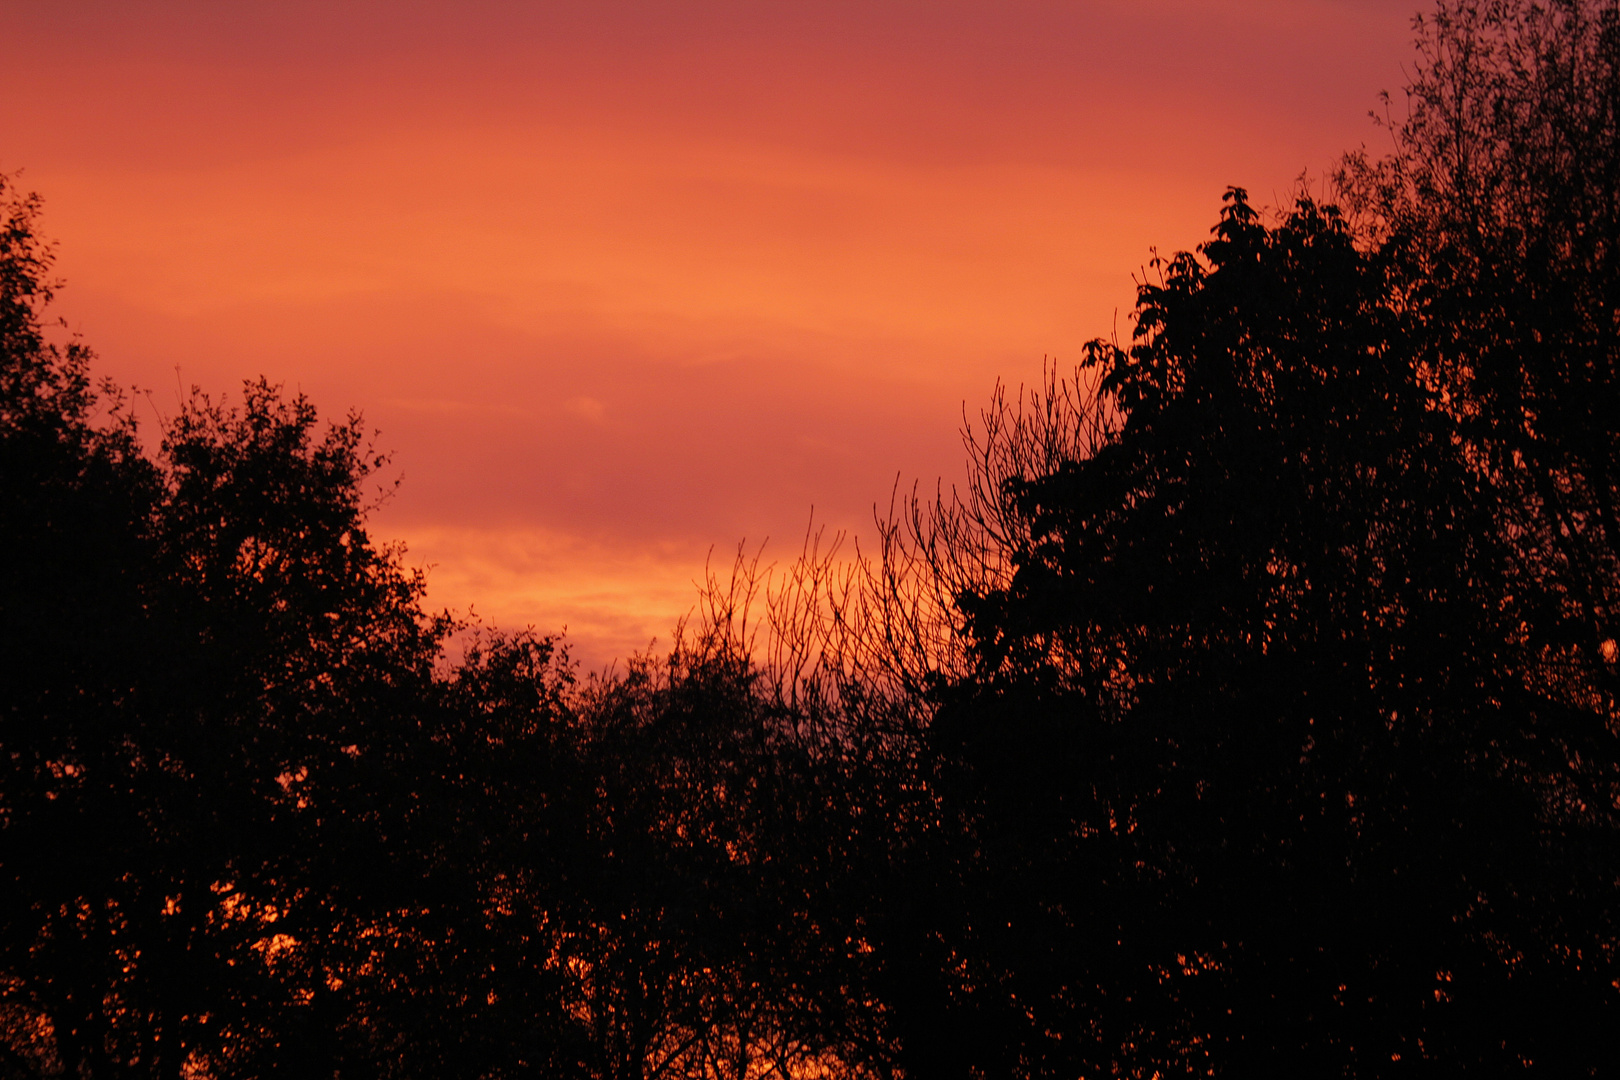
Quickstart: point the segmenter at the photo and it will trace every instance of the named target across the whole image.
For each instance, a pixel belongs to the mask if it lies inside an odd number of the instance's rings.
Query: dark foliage
[[[309,402],[252,382],[234,406],[194,392],[153,443],[143,441],[118,391],[90,383],[91,353],[46,320],[52,254],[33,229],[39,205],[0,180],[0,1046],[0,1076],[580,1078],[1602,1074],[1620,1015],[1620,746],[1620,509],[1620,14],[1610,0],[1446,2],[1418,24],[1420,58],[1390,158],[1348,157],[1332,206],[1308,197],[1269,217],[1232,188],[1206,245],[1151,264],[1129,343],[1093,342],[1077,375],[986,411],[965,496],[906,506],[881,527],[877,557],[845,565],[813,544],[767,603],[769,647],[756,655],[746,620],[758,578],[744,563],[667,652],[582,681],[557,640],[477,630],[423,609],[423,581],[365,531],[370,487],[382,465],[357,416],[323,426]]]
[[[422,611],[422,581],[365,533],[366,484],[384,460],[368,450],[358,417],[321,429],[313,406],[255,382],[233,409],[194,392],[148,454],[117,395],[90,388],[86,348],[53,344],[44,319],[51,252],[33,232],[37,200],[10,198],[0,256],[4,348],[0,408],[0,686],[0,1075],[31,1076],[708,1076],[794,1069],[854,1044],[833,945],[807,917],[813,863],[785,854],[822,834],[811,763],[753,685],[749,666],[719,633],[582,689],[554,641],[484,633],[456,665],[441,652],[452,622]]]
[[[1072,413],[993,414],[973,503],[939,506],[916,536],[966,643],[964,663],[935,682],[939,789],[968,871],[935,877],[951,897],[925,932],[965,973],[931,962],[934,991],[918,1022],[952,1034],[925,1064],[928,1075],[1221,1073],[1370,1075],[1534,1070],[1595,1076],[1609,1059],[1604,1033],[1616,1024],[1617,793],[1615,485],[1620,302],[1615,286],[1618,20],[1613,4],[1447,4],[1418,24],[1422,57],[1392,159],[1350,158],[1340,179],[1360,226],[1308,199],[1269,225],[1233,190],[1209,244],[1163,262],[1140,291],[1132,344],[1091,346]]]
[[[1397,267],[1358,248],[1340,218],[1308,201],[1268,228],[1235,190],[1202,257],[1177,256],[1141,294],[1133,347],[1093,346],[1097,409],[1112,412],[1111,431],[1089,456],[1012,485],[1007,498],[1030,536],[1005,587],[962,596],[975,670],[944,692],[934,745],[970,770],[949,788],[983,861],[956,930],[1000,984],[961,1007],[982,1068],[1058,1074],[1112,1069],[1365,1075],[1502,1068],[1532,1061],[1596,1069],[1613,1016],[1613,822],[1575,793],[1599,778],[1613,783],[1613,718],[1593,676],[1562,670],[1555,682],[1533,637],[1540,596],[1505,589],[1523,552],[1501,493],[1473,459],[1415,346],[1424,325],[1399,299]]]

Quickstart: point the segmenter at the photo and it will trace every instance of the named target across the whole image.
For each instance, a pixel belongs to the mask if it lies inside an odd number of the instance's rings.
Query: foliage
[[[1359,1075],[1535,1060],[1596,1067],[1590,1023],[1613,1005],[1606,946],[1612,883],[1602,871],[1613,825],[1567,809],[1566,795],[1612,758],[1611,712],[1542,679],[1543,657],[1523,639],[1536,599],[1502,591],[1519,538],[1475,468],[1420,358],[1387,254],[1360,250],[1342,220],[1308,200],[1268,228],[1235,190],[1202,257],[1178,255],[1141,291],[1133,346],[1093,345],[1098,440],[1089,454],[1007,485],[1008,511],[1025,522],[1004,584],[960,595],[975,669],[940,693],[933,746],[966,768],[943,788],[979,858],[948,934],[997,981],[993,992],[947,993],[962,1056],[988,1071],[1339,1071]]]
[[[1094,342],[1074,379],[993,407],[969,445],[972,474],[964,497],[913,502],[890,522],[856,610],[901,611],[919,594],[933,631],[879,618],[878,638],[903,645],[893,666],[935,706],[924,736],[945,847],[911,862],[914,888],[934,893],[895,952],[926,957],[890,1008],[911,1070],[926,1075],[1258,1072],[1599,1071],[1615,1008],[1616,758],[1613,501],[1617,300],[1612,286],[1613,5],[1448,4],[1418,25],[1423,56],[1393,159],[1350,158],[1341,179],[1356,225],[1309,198],[1269,224],[1233,189],[1209,244],[1154,264],[1159,280],[1141,283],[1132,343]]]
[[[358,416],[322,428],[312,404],[257,381],[234,407],[194,391],[148,453],[119,398],[90,388],[88,349],[52,343],[44,318],[51,250],[34,233],[37,199],[10,197],[1,252],[0,493],[10,509],[0,537],[0,748],[0,1073],[10,1076],[713,1076],[856,1075],[881,1036],[846,1007],[845,941],[829,939],[820,850],[837,844],[821,805],[828,773],[800,744],[792,715],[756,692],[754,668],[718,624],[679,644],[664,662],[639,657],[623,675],[578,683],[566,653],[553,639],[476,632],[459,663],[443,656],[455,622],[422,610],[422,578],[366,533],[367,486],[386,460],[370,450]]]
[[[1308,197],[1269,217],[1231,188],[1208,243],[1151,264],[1129,342],[1094,341],[1073,377],[993,400],[967,438],[968,487],[893,501],[870,554],[816,534],[775,589],[743,558],[666,652],[581,680],[559,640],[468,627],[424,609],[422,578],[366,531],[369,491],[384,464],[356,415],[323,426],[311,403],[250,382],[235,405],[195,392],[147,445],[116,388],[92,386],[89,350],[46,320],[52,252],[34,230],[39,201],[0,181],[0,901],[0,1076],[674,1078],[1600,1073],[1620,1000],[1617,960],[1620,390],[1619,13],[1609,0],[1443,2],[1417,25],[1420,57],[1389,158],[1347,157],[1334,207]]]

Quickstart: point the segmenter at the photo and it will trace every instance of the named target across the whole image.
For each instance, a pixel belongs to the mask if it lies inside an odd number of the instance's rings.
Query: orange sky
[[[45,231],[60,241],[61,311],[100,353],[106,374],[153,389],[154,408],[173,411],[178,380],[220,392],[260,374],[308,393],[330,414],[356,407],[379,429],[405,485],[377,517],[377,533],[408,542],[412,561],[430,565],[430,599],[507,626],[568,627],[578,655],[593,666],[644,644],[689,607],[709,549],[725,564],[738,541],[771,538],[766,557],[791,558],[810,516],[862,533],[896,478],[956,477],[961,409],[983,403],[997,376],[1018,384],[1123,319],[1149,247],[1186,248],[1203,239],[1230,182],[1271,203],[1349,148],[1381,137],[1366,118],[1378,91],[1402,85],[1415,0],[817,3],[188,2],[0,0],[0,58],[9,102],[0,113],[0,167],[46,197]]]

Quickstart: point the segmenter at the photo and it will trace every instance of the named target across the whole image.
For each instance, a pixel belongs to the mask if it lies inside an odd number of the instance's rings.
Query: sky
[[[242,380],[264,376],[337,418],[357,409],[393,456],[385,479],[403,482],[372,516],[375,536],[406,543],[408,563],[428,568],[428,601],[506,629],[566,630],[577,659],[594,668],[661,640],[692,606],[707,562],[728,568],[740,543],[780,563],[796,555],[811,522],[865,536],[896,484],[948,485],[962,477],[960,430],[996,386],[1037,382],[1044,363],[1073,364],[1087,339],[1129,332],[1129,306],[1151,252],[1190,249],[1208,236],[1227,185],[1246,186],[1257,204],[1286,204],[1303,177],[1318,186],[1344,150],[1388,145],[1367,114],[1404,84],[1417,0],[1233,0],[574,2],[0,0],[0,168],[46,199],[42,230],[59,243],[57,312],[99,353],[101,373],[143,390],[152,423],[175,411],[186,387],[239,397]]]

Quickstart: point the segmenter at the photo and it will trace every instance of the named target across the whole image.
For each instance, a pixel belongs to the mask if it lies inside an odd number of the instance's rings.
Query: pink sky
[[[593,666],[644,645],[690,607],[709,549],[725,564],[739,541],[770,539],[766,558],[791,559],[810,517],[862,534],[895,481],[958,476],[961,411],[984,402],[997,376],[1013,384],[1038,378],[1043,356],[1075,360],[1083,341],[1121,326],[1149,248],[1188,248],[1205,237],[1226,184],[1244,184],[1262,204],[1286,198],[1302,172],[1319,177],[1345,149],[1380,139],[1366,112],[1403,83],[1414,0],[1152,0],[1052,3],[668,3],[244,3],[9,0],[0,10],[0,56],[9,102],[0,115],[0,166],[46,197],[45,231],[60,241],[61,311],[99,352],[105,374],[152,389],[154,409],[173,411],[179,382],[225,392],[260,374],[307,393],[331,415],[357,407],[381,433],[405,485],[375,519],[378,535],[408,542],[411,562],[430,565],[430,599],[504,625],[568,630],[578,655]]]

